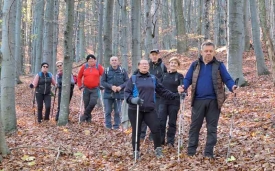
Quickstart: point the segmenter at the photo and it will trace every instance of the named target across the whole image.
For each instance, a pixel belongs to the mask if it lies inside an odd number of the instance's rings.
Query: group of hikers
[[[237,87],[234,82],[223,63],[219,61],[214,57],[215,53],[215,46],[212,42],[208,41],[201,45],[200,57],[192,63],[185,76],[177,72],[181,64],[179,59],[174,56],[169,59],[169,72],[159,55],[159,50],[155,49],[150,52],[150,61],[142,59],[138,62],[138,68],[129,78],[126,70],[120,66],[118,57],[114,56],[110,58],[110,66],[104,69],[97,61],[95,56],[91,54],[86,57],[86,63],[82,65],[77,77],[77,84],[71,75],[71,87],[70,100],[72,96],[75,83],[82,92],[82,99],[84,103],[84,111],[80,118],[80,122],[91,122],[92,118],[91,114],[98,100],[100,88],[104,87],[103,99],[104,103],[105,129],[119,129],[121,125],[121,106],[123,99],[129,104],[128,111],[128,115],[132,129],[132,142],[133,154],[135,158],[140,158],[140,141],[145,138],[147,126],[150,130],[149,140],[153,140],[155,154],[157,158],[163,157],[162,146],[166,145],[172,148],[174,147],[178,114],[182,100],[185,96],[188,88],[191,84],[191,102],[192,110],[187,153],[190,156],[194,156],[198,147],[199,133],[203,123],[204,118],[206,118],[207,136],[206,144],[204,152],[204,156],[210,158],[214,158],[214,147],[217,142],[217,127],[222,105],[225,99],[224,83],[232,93]],[[41,65],[41,71],[35,77],[29,88],[35,88],[35,95],[37,103],[37,109],[38,123],[49,119],[51,103],[51,84],[59,89],[58,96],[58,106],[55,120],[58,121],[61,97],[62,85],[63,62],[59,60],[56,64],[57,71],[56,80],[48,70],[49,64],[44,61]],[[42,117],[43,101],[45,105],[45,114],[44,118]],[[114,121],[112,125],[111,114],[114,110]],[[168,122],[168,129],[166,132],[166,125]]]

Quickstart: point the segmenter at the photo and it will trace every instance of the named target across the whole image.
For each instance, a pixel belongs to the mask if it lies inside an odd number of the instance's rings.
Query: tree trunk
[[[267,68],[266,64],[265,63],[264,56],[261,44],[260,35],[260,27],[257,14],[258,14],[258,9],[256,5],[256,0],[250,0],[249,4],[250,4],[251,23],[252,32],[254,49],[256,57],[256,61],[257,71],[258,75],[265,75],[270,73]]]
[[[59,32],[59,26],[58,22],[59,10],[59,4],[60,6],[59,0],[55,0],[54,3],[54,11],[53,28],[53,65],[54,67],[56,62],[57,56],[57,51]],[[55,68],[53,71],[53,75],[56,75],[56,71]]]
[[[35,23],[37,28],[37,33],[36,46],[36,50],[35,59],[36,57],[35,64],[35,73],[37,73],[41,70],[40,66],[42,62],[42,51],[43,45],[42,47],[43,39],[43,32],[44,18],[43,20],[44,12],[44,8],[45,4],[44,0],[41,0],[37,2],[36,1],[35,10],[37,13],[37,22]]]
[[[85,17],[85,1],[80,1],[79,4],[80,2],[79,15],[79,52],[78,50],[79,59],[81,59],[85,58],[85,33],[84,29]]]
[[[16,80],[17,84],[18,84],[22,83],[19,77],[21,74],[22,76],[22,60],[21,43],[21,25],[22,7],[22,1],[17,1],[16,19],[15,28],[15,56],[16,68],[15,66],[16,74]]]
[[[103,30],[103,6],[104,0],[99,0],[99,5],[98,20],[98,42],[97,51],[98,61],[101,65],[103,61],[103,36],[102,38]],[[125,38],[126,40],[126,37]]]
[[[244,45],[244,49],[245,51],[249,51],[250,49],[250,36],[251,32],[250,34],[249,23],[249,17],[250,19],[249,13],[250,15],[249,10],[249,2],[248,0],[244,0],[244,30],[245,36]]]
[[[153,43],[153,47],[154,49],[158,49],[161,48],[159,44],[159,11],[160,5],[159,0],[153,0],[153,9],[152,20],[153,18],[152,25],[153,23],[152,30],[153,30],[152,33]]]
[[[202,11],[204,11],[203,16],[204,16],[203,18],[204,22],[203,22],[204,24],[203,26],[204,30],[203,28],[204,32],[203,34],[204,36],[204,40],[210,39],[210,23],[209,18],[210,18],[209,14],[210,8],[210,0],[204,0],[204,7],[203,5],[204,10]]]
[[[47,62],[49,65],[49,72],[53,72],[53,71],[55,68],[55,63],[53,63],[53,28],[54,10],[54,0],[47,0],[46,2],[46,6],[44,24],[44,30],[43,49],[43,61],[41,62]]]
[[[183,10],[182,4],[183,0],[175,0],[176,14],[177,17],[176,18],[177,36],[177,53],[181,54],[188,51],[187,41],[187,37],[185,29],[184,21]]]
[[[141,2],[136,0],[131,0],[131,19],[132,37],[132,71],[135,71],[137,68],[137,63],[140,61],[141,57],[141,34],[140,29],[141,31],[140,25],[141,21],[140,20],[140,14]]]
[[[7,145],[5,137],[5,133],[2,123],[1,119],[0,122],[0,154],[5,156],[5,155],[10,154],[10,151]],[[0,162],[1,164],[1,160]]]
[[[148,59],[149,59],[150,52],[153,48],[152,43],[152,24],[151,7],[151,0],[145,0],[144,4],[145,8],[143,9],[145,9],[144,14],[145,12],[145,35],[146,33],[145,40],[145,58]]]
[[[266,16],[266,10],[265,1],[263,0],[264,1],[259,1],[259,7],[260,21],[263,34],[266,36],[266,44],[271,65],[271,68],[273,80],[274,87],[275,85],[275,59],[273,43],[271,39],[270,32],[270,25],[271,24],[267,23]]]
[[[16,67],[15,65],[15,61],[14,57],[11,53],[11,49],[10,44],[15,39],[12,39],[14,34],[14,21],[11,20],[15,20],[14,16],[12,14],[13,11],[11,10],[13,5],[16,5],[12,2],[14,1],[6,0],[4,2],[3,12],[2,35],[2,43],[1,50],[3,57],[1,69],[1,120],[5,130],[5,132],[9,132],[13,131],[17,129],[16,113],[15,106],[15,72],[14,68]]]
[[[167,49],[167,50],[171,48],[171,31],[170,31],[171,29],[169,19],[169,10],[168,1],[166,0],[162,0],[162,5],[163,3],[162,9],[164,10],[161,10],[166,12],[162,12],[162,28],[163,44],[163,49]]]
[[[116,56],[118,56],[118,51],[119,33],[119,29],[120,21],[119,23],[120,18],[119,17],[120,11],[120,7],[119,0],[116,0],[114,3],[115,9],[114,7],[113,14],[113,21],[112,40],[113,40],[112,43],[112,54]]]
[[[122,4],[121,17],[121,36],[120,40],[121,44],[122,63],[123,69],[124,67],[127,71],[129,70],[128,63],[128,44],[127,42],[128,32],[127,28],[128,24],[127,20],[128,16],[127,11],[127,0],[120,0],[123,2],[119,4]]]
[[[221,45],[219,44],[220,24],[220,10],[221,12],[220,0],[218,0],[216,3],[215,7],[215,11],[214,24],[214,43],[217,47]]]
[[[62,82],[62,89],[60,109],[60,115],[58,121],[59,126],[68,124],[69,106],[70,91],[71,85],[71,77],[72,67],[73,57],[72,48],[73,50],[72,41],[73,35],[74,29],[73,31],[74,17],[74,1],[70,1],[66,0],[66,28],[64,32],[64,48],[65,52],[64,57],[64,64]]]
[[[243,85],[245,84],[245,80],[243,74],[242,65],[243,59],[242,55],[243,51],[242,37],[243,23],[243,1],[241,0],[231,0],[230,2],[229,0],[228,11],[228,40],[228,51],[227,58],[228,66],[228,70],[231,75],[233,79],[239,78],[239,85]]]
[[[176,37],[177,35],[176,20],[177,16],[176,18],[176,9],[174,1],[171,1],[171,12],[172,20],[171,18],[172,33],[171,47],[172,49],[176,49],[177,45]]]

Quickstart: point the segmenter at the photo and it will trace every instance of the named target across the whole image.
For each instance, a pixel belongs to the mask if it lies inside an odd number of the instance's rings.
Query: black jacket
[[[140,106],[140,110],[145,112],[149,112],[155,109],[155,99],[154,101],[155,92],[162,97],[169,99],[174,99],[179,96],[178,93],[173,93],[165,88],[159,82],[157,78],[156,81],[156,85],[154,85],[154,82],[149,73],[145,74],[141,74],[140,72],[136,74],[136,85],[139,92],[139,97],[144,100],[144,102],[142,106]],[[131,103],[131,99],[133,98],[133,87],[132,76],[127,83],[125,88],[125,92],[124,96],[126,100],[126,101],[129,105],[129,108],[132,109],[136,110],[137,109],[137,105]]]
[[[106,99],[124,99],[124,90],[126,83],[129,79],[128,75],[125,69],[124,69],[119,66],[118,67],[116,70],[111,67],[105,69],[101,79],[101,85],[105,88],[104,91],[104,96],[102,96]],[[112,86],[114,85],[115,86],[120,86],[121,88],[120,92],[118,93],[116,92],[115,94],[112,90]]]
[[[52,74],[48,72],[45,74],[41,72],[38,73],[39,79],[38,84],[36,88],[36,93],[45,94],[50,94],[51,92],[51,86],[52,78]]]
[[[163,63],[161,58],[160,57],[156,63],[153,63],[151,60],[149,63],[150,68],[149,70],[150,74],[156,75],[155,76],[159,79],[161,79],[163,77],[164,73],[167,73],[167,69],[165,65]]]

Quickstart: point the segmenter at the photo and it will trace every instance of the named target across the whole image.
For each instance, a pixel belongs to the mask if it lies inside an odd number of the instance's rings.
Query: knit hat
[[[42,62],[44,63],[41,63],[41,68],[42,68],[44,64],[45,66],[45,64],[49,66],[50,65],[46,62]]]
[[[92,58],[95,60],[96,60],[96,58],[93,54],[89,54],[86,58],[87,61]]]
[[[63,62],[62,61],[58,61],[57,60],[56,65],[60,63],[63,65]]]
[[[178,58],[177,57],[173,57],[169,59],[169,63],[174,60],[175,61],[179,64],[177,65],[180,66],[180,62]]]

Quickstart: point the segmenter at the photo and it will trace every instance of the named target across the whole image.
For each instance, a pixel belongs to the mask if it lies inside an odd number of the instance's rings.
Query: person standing
[[[167,121],[167,117],[169,117],[168,124],[169,125],[167,133],[167,145],[170,147],[174,147],[174,142],[176,131],[177,116],[180,106],[180,98],[177,98],[173,100],[166,99],[161,97],[159,107],[160,120],[161,140],[161,144],[165,146],[166,125]],[[176,93],[177,91],[178,86],[182,84],[183,76],[183,75],[177,72],[178,67],[180,66],[180,62],[178,58],[176,57],[172,57],[169,61],[170,71],[167,73],[165,73],[161,81],[162,85],[166,88],[172,92]]]
[[[207,136],[206,144],[204,152],[204,156],[208,158],[214,158],[214,147],[217,142],[217,130],[218,122],[222,106],[225,100],[224,83],[231,92],[232,92],[237,88],[223,63],[219,61],[214,57],[215,53],[215,46],[213,42],[208,41],[201,44],[201,54],[200,58],[192,63],[185,77],[183,82],[183,86],[178,86],[178,91],[181,92],[188,89],[189,86],[192,85],[191,90],[191,104],[192,108],[191,123],[189,133],[189,139],[187,153],[190,157],[196,154],[196,150],[198,146],[199,134],[201,128],[203,123],[204,118],[206,118]]]
[[[62,84],[63,68],[63,63],[62,61],[58,61],[56,62],[57,72],[56,76],[57,88],[59,89],[58,94],[58,104],[57,113],[55,119],[57,121],[58,121],[60,109],[61,97],[62,88]],[[72,97],[73,96],[73,92],[75,83],[75,81],[72,74],[71,75],[71,81],[70,98],[70,102]]]
[[[155,154],[157,158],[163,157],[162,151],[160,134],[158,117],[156,112],[155,93],[156,93],[162,97],[169,99],[174,99],[180,95],[177,93],[173,93],[162,86],[159,82],[157,78],[149,73],[149,61],[141,59],[138,65],[138,73],[130,78],[126,85],[124,94],[126,102],[129,104],[128,113],[132,128],[132,145],[134,153],[139,157],[140,143],[140,134],[141,124],[143,120],[149,127],[152,133],[154,144]],[[136,133],[137,105],[139,106],[138,121],[138,131],[137,140],[136,139]],[[135,142],[137,141],[137,151],[135,151]]]
[[[104,96],[105,116],[105,127],[108,129],[112,129],[111,115],[112,111],[112,105],[114,108],[114,122],[113,129],[119,129],[119,127],[121,123],[120,115],[121,107],[121,103],[124,98],[124,90],[126,83],[127,82],[129,78],[127,73],[125,69],[122,68],[119,64],[119,62],[118,57],[114,56],[110,58],[110,67],[106,68],[101,80],[101,85],[105,88],[104,91]]]
[[[49,120],[51,105],[51,85],[52,83],[55,87],[56,85],[56,83],[54,79],[52,74],[49,72],[48,71],[49,65],[47,62],[43,62],[41,65],[41,72],[40,72],[35,76],[33,81],[30,85],[30,88],[35,88],[35,95],[37,103],[38,113],[38,123],[41,123],[43,119],[42,113],[43,107],[43,101],[45,105],[45,113],[44,120]]]
[[[102,66],[96,62],[96,58],[93,54],[89,54],[86,58],[87,63],[84,64],[81,68],[78,74],[77,82],[79,89],[79,90],[83,90],[83,96],[84,106],[85,110],[83,115],[80,118],[80,122],[91,122],[92,117],[91,113],[95,106],[99,95],[100,77],[103,74],[104,70]]]
[[[159,51],[158,49],[154,49],[150,51],[150,55],[149,70],[150,74],[154,75],[154,76],[160,80],[163,76],[166,72],[167,74],[167,69],[163,62],[161,58],[160,59]],[[147,126],[143,121],[141,128],[141,139],[144,139],[146,135],[147,127]],[[158,95],[156,95],[156,100],[155,98],[156,103],[155,108],[156,106],[156,111],[158,115],[158,121],[159,119],[159,108],[160,96]],[[152,140],[152,134],[150,133],[149,139]]]

